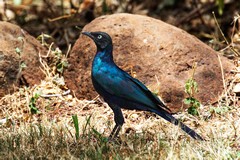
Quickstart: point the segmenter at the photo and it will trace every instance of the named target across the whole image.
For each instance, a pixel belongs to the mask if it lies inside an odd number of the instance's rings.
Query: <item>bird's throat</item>
[[[103,62],[109,62],[109,63],[113,62],[113,58],[112,49],[111,48],[107,48],[101,51],[100,50],[98,51],[97,52],[95,56],[94,60],[97,59],[102,61]]]

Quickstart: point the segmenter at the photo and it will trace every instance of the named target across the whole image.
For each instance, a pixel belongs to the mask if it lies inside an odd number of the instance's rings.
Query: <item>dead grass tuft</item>
[[[195,117],[190,115],[185,112],[174,115],[195,130],[207,140],[203,142],[193,140],[177,127],[150,113],[144,112],[123,110],[126,122],[118,139],[113,142],[107,142],[105,137],[107,137],[113,127],[113,114],[110,108],[97,97],[91,101],[85,100],[79,100],[67,93],[63,83],[64,79],[60,77],[40,59],[45,73],[47,77],[40,84],[32,87],[23,87],[13,94],[7,95],[0,100],[0,151],[1,159],[105,159],[209,159],[240,159],[240,108],[238,105],[238,98],[232,89],[239,83],[239,72],[240,68],[236,66],[236,74],[229,83],[225,92],[215,107],[209,105],[199,107],[200,117]],[[37,94],[41,96],[36,99],[36,106],[39,111],[39,114],[32,114],[29,107],[32,97]],[[75,130],[72,118],[75,113],[78,117],[80,132],[79,140],[75,138]]]
[[[97,98],[91,101],[81,101],[70,95],[61,96],[64,91],[54,80],[54,76],[48,77],[38,85],[27,88],[20,88],[19,91],[11,95],[7,95],[0,100],[0,118],[2,122],[0,125],[0,153],[4,159],[46,158],[50,159],[61,158],[83,159],[87,158],[100,159],[107,159],[136,158],[147,159],[151,158],[162,159],[235,159],[240,158],[240,128],[240,109],[237,105],[225,106],[221,100],[217,107],[207,106],[200,107],[200,116],[196,118],[185,113],[180,113],[175,116],[183,120],[185,124],[189,125],[206,138],[207,142],[199,142],[192,139],[184,133],[178,128],[158,117],[146,112],[132,111],[123,110],[126,120],[119,138],[116,142],[106,142],[105,136],[108,136],[113,126],[113,114],[109,107]],[[38,114],[31,114],[29,106],[31,98],[37,93],[46,96],[37,98],[36,105],[40,113]],[[71,118],[75,113],[78,117],[80,128],[80,138],[76,141],[75,134],[75,129]],[[45,95],[57,95],[59,96],[48,97]],[[236,98],[231,99],[236,100]]]

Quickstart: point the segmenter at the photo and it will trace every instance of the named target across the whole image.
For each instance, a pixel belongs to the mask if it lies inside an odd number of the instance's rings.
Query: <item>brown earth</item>
[[[114,51],[114,58],[116,62],[120,67],[129,72],[149,87],[152,91],[160,93],[158,94],[170,109],[176,111],[186,107],[183,102],[187,95],[184,90],[184,86],[187,80],[192,76],[193,70],[193,66],[196,61],[197,65],[194,77],[198,84],[199,92],[195,95],[203,104],[216,102],[223,91],[223,81],[218,53],[202,42],[195,37],[178,28],[155,19],[145,16],[126,14],[113,14],[115,15],[104,16],[97,18],[83,28],[83,31],[103,31],[109,33],[113,39]],[[68,87],[73,90],[77,97],[83,99],[92,99],[97,95],[93,88],[90,77],[92,60],[96,51],[96,47],[92,41],[88,37],[80,35],[73,48],[68,59],[70,64],[69,68],[65,71],[64,76]],[[235,67],[227,58],[220,56],[226,80],[230,75],[230,71]]]
[[[48,52],[35,38],[31,36],[25,31],[18,26],[7,22],[0,22],[0,80],[0,98],[6,94],[12,93],[18,86],[23,85],[29,86],[39,83],[45,76],[43,72],[39,69],[40,65],[39,58],[39,54],[44,55]]]

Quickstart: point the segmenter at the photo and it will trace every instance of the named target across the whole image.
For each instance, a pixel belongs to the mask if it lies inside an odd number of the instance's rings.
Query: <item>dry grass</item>
[[[199,109],[200,117],[195,117],[190,115],[185,112],[174,115],[195,130],[207,140],[203,142],[194,140],[184,133],[177,127],[169,123],[155,115],[147,112],[131,111],[123,110],[126,120],[119,137],[116,141],[107,142],[106,139],[114,125],[113,120],[113,114],[110,108],[97,97],[92,101],[84,100],[80,101],[71,95],[62,95],[64,86],[60,83],[65,81],[60,78],[40,59],[43,67],[42,69],[46,75],[46,79],[41,82],[41,84],[27,88],[21,88],[13,94],[7,95],[0,100],[0,159],[168,159],[172,160],[177,159],[240,159],[240,108],[238,105],[238,97],[232,92],[233,88],[239,81],[239,75],[240,67],[236,66],[236,74],[232,79],[216,106],[201,106]],[[36,93],[43,96],[36,99],[36,106],[41,113],[36,114],[31,114],[29,106],[31,103],[31,99]],[[75,130],[72,118],[75,114],[77,115],[80,129],[80,138],[76,139],[75,134]]]
[[[218,107],[204,106],[200,107],[200,117],[194,117],[185,113],[181,113],[175,116],[181,119],[188,125],[195,129],[208,140],[204,142],[196,141],[192,139],[177,127],[150,113],[124,110],[126,121],[119,138],[114,142],[106,142],[106,138],[109,134],[113,126],[113,114],[111,110],[107,105],[97,98],[91,101],[80,101],[70,95],[51,97],[46,98],[46,95],[60,93],[64,92],[56,82],[56,76],[47,71],[46,78],[40,85],[28,88],[23,88],[11,95],[7,95],[0,100],[0,118],[1,122],[0,127],[0,154],[2,159],[60,159],[64,158],[69,159],[124,159],[128,158],[133,159],[214,159],[240,159],[240,108],[236,105],[226,106],[227,102],[235,100],[228,89],[221,99],[231,99],[228,101],[219,101]],[[45,96],[37,98],[36,105],[40,112],[39,114],[31,114],[29,106],[31,98],[37,93]],[[80,128],[80,138],[76,141],[75,134],[75,129],[72,120],[73,114],[77,114]]]

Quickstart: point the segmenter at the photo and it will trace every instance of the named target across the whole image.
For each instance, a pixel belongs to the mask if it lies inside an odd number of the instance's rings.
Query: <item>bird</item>
[[[179,127],[189,135],[193,138],[197,140],[205,140],[193,130],[177,119],[170,113],[170,109],[140,81],[129,74],[116,65],[113,59],[113,46],[112,39],[108,33],[99,31],[95,32],[91,32],[83,31],[82,34],[91,38],[94,42],[97,48],[96,53],[92,62],[91,77],[93,86],[97,92],[104,100],[109,106],[112,110],[114,114],[115,125],[111,132],[109,136],[109,140],[116,138],[120,131],[124,123],[124,119],[123,114],[121,109],[137,110],[153,112],[169,122]]]

